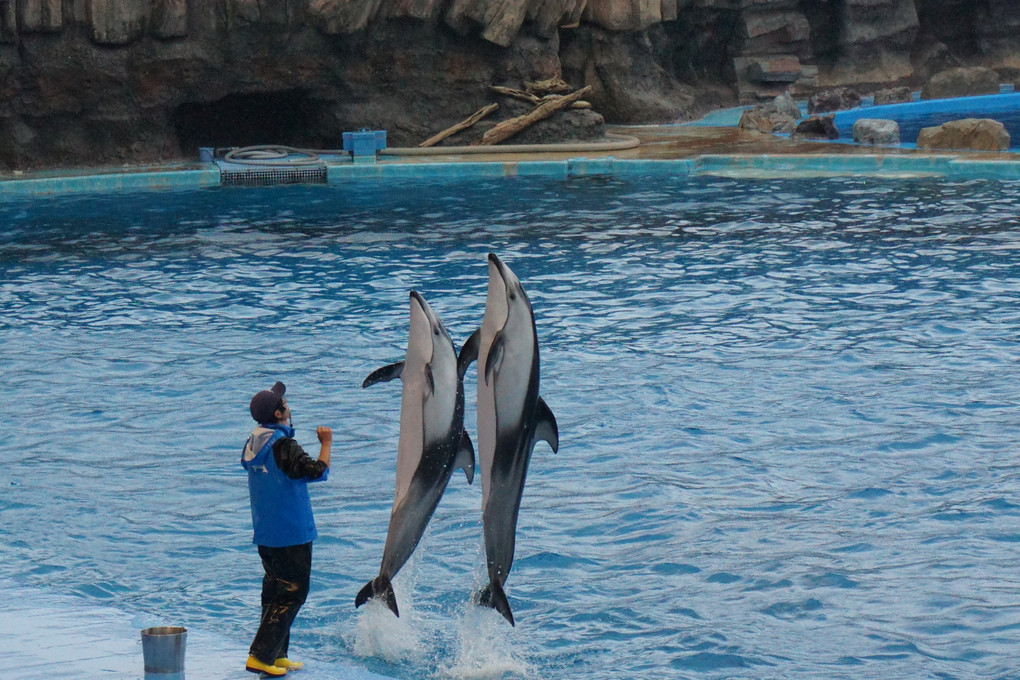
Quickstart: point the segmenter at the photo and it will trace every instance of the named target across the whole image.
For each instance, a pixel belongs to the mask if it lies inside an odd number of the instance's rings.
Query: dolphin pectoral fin
[[[428,387],[428,395],[430,396],[434,395],[435,391],[435,381],[431,363],[427,363],[424,371],[426,383]]]
[[[539,397],[537,402],[535,415],[536,425],[534,441],[546,441],[551,447],[555,454],[558,450],[558,426],[554,415],[544,399]]]
[[[505,346],[505,337],[501,329],[495,333],[486,359],[485,374],[485,385],[489,384],[490,377],[497,369],[497,364],[501,361],[504,354]]]
[[[472,485],[475,466],[475,456],[473,446],[469,435],[465,429],[461,434],[460,445],[454,463],[454,469],[460,468],[464,470],[468,483]]]
[[[380,382],[387,382],[400,377],[404,367],[404,362],[403,361],[385,366],[374,371],[364,380],[362,387],[364,388]]]
[[[369,582],[361,589],[356,597],[355,603],[356,609],[369,600],[378,597],[382,597],[390,610],[399,618],[399,613],[395,596],[390,579],[384,575],[381,574]]]
[[[477,328],[465,342],[460,351],[458,358],[458,376],[462,381],[470,364],[477,359],[480,345],[480,336],[481,330]]]
[[[481,606],[486,606],[496,610],[507,619],[511,626],[515,626],[513,615],[507,598],[505,592],[498,581],[492,581],[481,590],[476,597],[476,602]]]

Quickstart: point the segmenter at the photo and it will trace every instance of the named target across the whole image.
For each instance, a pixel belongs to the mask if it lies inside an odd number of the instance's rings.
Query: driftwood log
[[[537,106],[542,102],[541,98],[534,94],[517,89],[502,86],[490,85],[491,90],[499,94],[516,99],[530,103]]]
[[[498,94],[526,102],[530,103],[536,107],[547,101],[565,96],[557,94],[547,94],[541,97],[537,95],[517,89],[502,86],[490,85],[490,89]],[[574,109],[588,109],[592,108],[591,103],[584,101],[575,101],[570,106]]]
[[[571,88],[565,81],[558,77],[536,81],[525,81],[524,86],[527,93],[539,95],[539,96],[552,93],[555,94],[563,94],[569,92]]]
[[[472,144],[472,146],[491,145],[496,144],[509,138],[535,123],[549,117],[558,111],[571,105],[592,91],[592,86],[587,86],[568,95],[544,102],[528,113],[514,118],[508,119],[498,124],[484,134],[481,140]]]
[[[499,108],[498,104],[494,103],[488,105],[477,111],[466,119],[420,143],[418,147],[430,147],[451,136],[471,127],[478,122],[486,117]]]

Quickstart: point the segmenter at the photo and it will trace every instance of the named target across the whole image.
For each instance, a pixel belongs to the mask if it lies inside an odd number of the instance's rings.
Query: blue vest
[[[285,437],[293,437],[294,428],[273,424],[264,424],[256,428],[249,437],[241,456],[241,463],[248,473],[251,509],[254,529],[253,543],[269,547],[284,547],[304,544],[315,540],[317,536],[306,479],[291,479],[277,467],[273,453],[273,444]],[[328,468],[326,472],[318,481],[326,480],[328,474]]]

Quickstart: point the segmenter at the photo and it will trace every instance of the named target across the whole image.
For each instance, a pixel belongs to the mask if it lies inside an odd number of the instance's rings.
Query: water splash
[[[459,638],[459,648],[450,664],[441,664],[437,671],[437,677],[458,680],[491,680],[509,678],[538,678],[537,669],[524,659],[524,652],[519,637],[519,629],[511,627],[499,613],[491,609],[468,604],[458,632]]]
[[[379,599],[374,599],[365,604],[357,620],[353,650],[357,656],[365,658],[376,658],[392,663],[414,662],[421,659],[425,654],[425,643],[415,623],[413,613],[398,594],[398,606],[403,614],[398,619]]]
[[[420,662],[427,652],[420,612],[415,610],[413,598],[419,560],[416,552],[404,566],[400,573],[392,580],[398,608],[401,613],[399,617],[395,616],[381,599],[377,598],[368,601],[359,611],[352,648],[357,657],[376,658],[392,663]]]

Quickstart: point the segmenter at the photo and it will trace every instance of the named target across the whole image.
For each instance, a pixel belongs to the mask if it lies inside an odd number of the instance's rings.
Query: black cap
[[[254,420],[259,423],[265,423],[276,422],[275,411],[279,408],[283,396],[286,390],[285,385],[281,382],[277,381],[270,390],[264,390],[257,393],[252,399],[250,403],[250,411]]]

